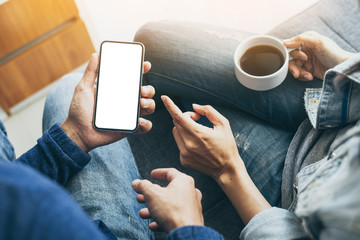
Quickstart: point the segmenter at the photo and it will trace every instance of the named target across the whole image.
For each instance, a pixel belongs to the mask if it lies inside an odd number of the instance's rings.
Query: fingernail
[[[132,183],[132,186],[136,185],[139,181],[140,183],[140,180],[139,179],[135,179]]]
[[[143,99],[142,103],[143,101],[142,106],[143,108],[147,108],[149,105],[148,101],[144,99]]]
[[[194,103],[192,104],[194,108],[199,108],[201,106],[199,105]]]
[[[307,80],[311,80],[311,76],[307,74],[303,76],[305,77],[304,78]]]
[[[291,43],[291,39],[285,39],[284,41],[283,39],[283,44],[287,45],[287,44]]]
[[[150,90],[146,87],[145,88],[144,86],[143,91],[145,95],[149,94]]]

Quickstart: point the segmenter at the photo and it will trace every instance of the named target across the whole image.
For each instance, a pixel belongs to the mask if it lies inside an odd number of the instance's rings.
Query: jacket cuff
[[[208,227],[202,226],[184,226],[175,229],[169,233],[166,239],[169,240],[223,240],[223,237],[219,233],[212,229]]]
[[[60,126],[59,124],[55,124],[47,131],[50,136],[56,143],[66,155],[74,161],[78,166],[82,168],[85,167],[90,160],[91,159],[90,155],[86,153],[76,144],[72,141]]]
[[[241,240],[250,239],[299,239],[303,239],[307,236],[301,225],[293,214],[287,210],[279,208],[273,207],[274,208],[267,209],[261,212],[254,216],[246,226],[241,233],[240,238]]]
[[[356,54],[356,55],[333,68],[328,70],[325,75],[322,89],[306,89],[305,96],[305,105],[310,121],[315,129],[324,129],[333,128],[345,125],[352,122],[360,117],[359,109],[351,109],[350,106],[352,106],[351,102],[358,102],[360,98],[357,94],[352,94],[352,92],[359,90],[360,86],[360,71],[352,72],[355,66],[360,63],[360,54]]]

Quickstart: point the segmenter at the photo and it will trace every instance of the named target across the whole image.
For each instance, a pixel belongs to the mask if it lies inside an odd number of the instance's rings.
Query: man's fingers
[[[209,121],[214,125],[222,125],[226,123],[227,121],[227,119],[211,106],[209,105],[201,106],[203,105],[193,104],[193,109],[198,113],[208,118]]]
[[[156,169],[151,172],[151,177],[154,179],[161,181],[166,181],[170,182],[176,178],[177,177],[181,176],[183,173],[180,172],[174,168],[159,168],[161,169]]]
[[[145,61],[144,64],[144,74],[146,74],[149,70],[150,72],[151,67],[151,63],[149,61]]]
[[[145,198],[143,194],[138,194],[136,198],[139,203],[145,203]]]
[[[139,211],[139,216],[144,219],[150,219],[151,217],[151,215],[148,208],[144,208]]]
[[[149,132],[152,128],[152,122],[146,119],[140,117],[139,120],[139,125],[138,130],[134,133],[137,134],[144,134]]]
[[[196,130],[199,126],[199,124],[198,124],[188,117],[183,114],[182,112],[169,97],[165,96],[161,96],[162,101],[163,101],[165,106],[167,110],[170,114],[172,116],[173,120],[181,126],[187,131],[192,132]]]
[[[87,67],[83,76],[82,81],[84,81],[85,85],[89,87],[93,87],[98,73],[99,55],[96,53],[94,53],[92,54]]]
[[[151,114],[155,111],[155,101],[153,99],[141,98],[140,101],[140,116],[143,116]]]
[[[154,184],[147,180],[141,180],[137,179],[132,182],[132,186],[135,192],[137,192],[139,194],[143,194],[145,196],[147,194],[148,194],[153,191],[154,185]]]
[[[149,225],[149,229],[153,231],[160,231],[161,229],[157,223],[155,222],[151,222]]]
[[[145,86],[142,86],[141,89],[141,97],[144,98],[153,98],[155,94],[155,88],[153,86],[149,85]]]
[[[151,114],[155,111],[155,101],[151,98],[153,98],[155,94],[155,90],[153,86],[149,85],[147,86],[142,86],[141,89],[141,96],[142,98],[140,100],[140,116],[143,116]]]

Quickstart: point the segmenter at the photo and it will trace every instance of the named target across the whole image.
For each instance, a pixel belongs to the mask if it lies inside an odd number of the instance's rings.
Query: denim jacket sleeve
[[[167,240],[223,240],[223,238],[219,233],[212,229],[208,227],[202,226],[183,226],[185,227],[181,227],[177,228],[170,232],[166,239]]]
[[[269,239],[267,240],[276,239],[306,239],[308,238],[301,224],[293,214],[287,210],[279,208],[273,207],[263,211],[254,216],[246,226],[241,233],[240,238],[242,240],[246,240]]]
[[[90,160],[90,155],[82,151],[65,133],[58,123],[44,133],[44,135],[39,139],[37,144],[31,149],[15,160],[15,162],[22,163],[32,167],[57,182],[61,185],[65,185],[70,177],[81,170]]]
[[[360,71],[349,73],[356,65],[360,64],[360,54],[356,54],[355,56],[333,68],[328,70],[325,75],[322,89],[306,89],[305,96],[305,105],[310,121],[315,129],[322,129],[338,127],[354,122],[360,118],[360,105],[358,104],[360,101],[360,94],[354,94],[354,92],[360,91],[360,79]]]

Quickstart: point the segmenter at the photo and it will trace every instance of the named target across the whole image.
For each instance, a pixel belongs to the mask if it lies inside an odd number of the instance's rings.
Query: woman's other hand
[[[284,45],[288,48],[295,48],[295,50],[291,51],[290,56],[294,58],[289,63],[289,70],[293,75],[296,78],[303,81],[308,81],[313,80],[314,77],[321,79],[323,79],[326,71],[331,68],[332,68],[350,58],[355,53],[348,52],[339,47],[333,40],[316,32],[310,31],[301,34],[290,39],[284,40]]]

